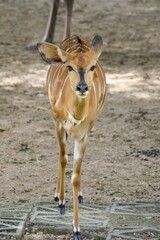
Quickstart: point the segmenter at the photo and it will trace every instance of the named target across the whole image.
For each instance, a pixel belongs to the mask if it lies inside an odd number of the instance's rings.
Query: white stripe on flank
[[[103,78],[104,78],[103,70],[102,69],[99,62],[97,63],[98,65],[98,67],[100,71],[99,75],[97,72],[97,77],[98,75],[100,79]],[[99,94],[98,99],[99,101],[102,95],[104,96],[104,92],[106,91],[102,91],[104,90],[101,88],[101,84],[99,82],[99,87],[100,85],[99,90]],[[99,111],[100,110],[103,103],[103,100],[99,105],[97,110]],[[105,87],[104,89],[105,90]]]
[[[64,65],[60,65],[58,66],[57,66],[56,70],[55,70],[53,75],[52,78],[53,79],[54,79],[57,73],[63,66]]]
[[[97,98],[98,96],[98,102],[101,96],[101,85],[99,80],[98,82],[98,94]],[[97,76],[100,78],[98,72],[96,71]]]
[[[56,106],[60,100],[60,99],[62,95],[63,90],[67,79],[68,79],[68,77],[67,75],[64,81],[63,85],[60,92],[59,91],[59,96],[55,104]]]
[[[96,94],[95,88],[95,84],[93,80],[92,82],[94,83],[92,84],[95,92]]]

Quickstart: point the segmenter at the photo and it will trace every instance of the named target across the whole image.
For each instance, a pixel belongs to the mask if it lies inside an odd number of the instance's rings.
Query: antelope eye
[[[90,71],[94,71],[94,70],[96,66],[93,65],[90,69]]]
[[[69,71],[73,71],[73,68],[69,65],[67,66],[68,70]]]

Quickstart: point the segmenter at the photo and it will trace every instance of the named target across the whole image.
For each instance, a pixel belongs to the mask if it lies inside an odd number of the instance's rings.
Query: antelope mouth
[[[77,96],[81,98],[86,98],[88,96],[89,92],[89,91],[82,92],[80,91],[76,91]]]

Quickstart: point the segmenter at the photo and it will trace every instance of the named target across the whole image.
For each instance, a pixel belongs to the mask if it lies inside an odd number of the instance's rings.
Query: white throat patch
[[[68,112],[68,117],[66,121],[62,121],[64,122],[62,123],[64,128],[67,132],[69,135],[71,128],[71,127],[80,125],[85,119],[87,116],[86,114],[81,120],[79,120],[75,119],[71,114],[72,113]]]
[[[68,118],[73,125],[80,125],[82,121],[84,121],[87,115],[85,116],[80,120],[75,119],[68,111]]]

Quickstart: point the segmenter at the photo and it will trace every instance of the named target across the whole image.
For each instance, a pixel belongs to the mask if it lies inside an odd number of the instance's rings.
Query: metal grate
[[[32,209],[32,207],[31,206],[17,205],[12,205],[6,204],[8,205],[1,205],[0,216],[0,235],[3,239],[3,237],[12,236],[16,237],[16,239],[21,239],[23,234],[23,229],[24,231],[25,226],[28,216]]]
[[[137,202],[132,204],[118,203],[114,203],[111,208],[110,213],[115,214],[133,215],[140,216],[145,216],[156,217],[160,216],[160,203],[151,203],[141,202]]]
[[[124,239],[129,240],[144,240],[142,239],[149,240],[160,240],[160,226],[158,227],[118,227],[112,228],[109,232],[107,237],[106,240],[120,240]]]
[[[67,208],[66,212],[64,216],[59,215],[57,205],[53,204],[48,204],[46,205],[39,205],[34,208],[31,217],[30,222],[34,224],[47,225],[45,226],[50,227],[58,229],[71,229],[73,218],[73,216],[72,207],[67,206]],[[108,211],[108,208],[103,206],[97,207],[89,205],[84,205],[84,204],[79,207],[79,213],[80,225],[82,229],[90,230],[91,229],[96,229],[105,228],[107,225],[109,219],[106,215]]]

